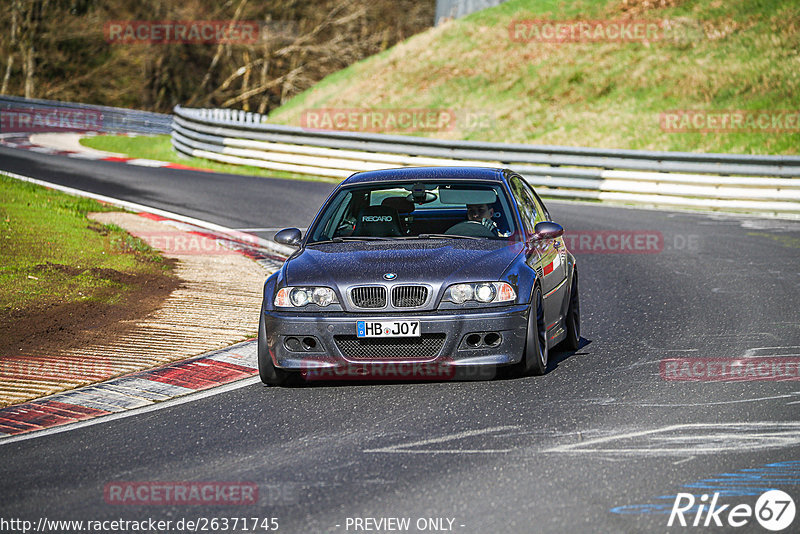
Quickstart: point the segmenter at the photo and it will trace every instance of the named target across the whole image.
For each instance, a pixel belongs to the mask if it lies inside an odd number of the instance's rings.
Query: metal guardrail
[[[0,94],[0,115],[8,115],[2,118],[2,133],[42,131],[66,131],[70,130],[93,131],[108,133],[136,133],[152,135],[171,133],[171,115],[122,108],[17,97]],[[21,115],[28,115],[27,121],[21,121]]]
[[[233,110],[183,108],[177,105],[173,112],[186,123],[190,122],[200,131],[217,135],[222,134],[259,140],[340,148],[465,159],[486,159],[512,163],[585,166],[612,169],[632,169],[671,172],[685,172],[800,177],[800,156],[776,156],[715,154],[551,146],[444,140],[409,136],[337,131],[315,130],[265,123],[262,115]]]
[[[437,25],[446,20],[460,18],[474,12],[498,5],[506,0],[436,0],[436,7],[434,24]]]
[[[228,163],[341,179],[357,171],[417,165],[508,166],[522,174],[543,196],[702,209],[742,211],[783,216],[800,217],[800,157],[642,151],[440,140],[418,137],[337,131],[322,131],[264,123],[261,115],[233,110],[190,109],[176,106],[171,143],[182,154]]]

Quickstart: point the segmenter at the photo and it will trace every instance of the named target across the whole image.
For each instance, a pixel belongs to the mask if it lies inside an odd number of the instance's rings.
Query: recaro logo
[[[365,222],[390,222],[394,219],[391,216],[387,215],[385,216],[366,216],[362,217],[362,221]]]

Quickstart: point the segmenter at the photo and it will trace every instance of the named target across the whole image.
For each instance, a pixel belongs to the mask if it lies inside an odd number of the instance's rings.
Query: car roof
[[[399,168],[359,172],[352,175],[342,182],[342,186],[360,183],[400,181],[456,180],[460,179],[499,182],[504,182],[504,170],[497,168],[471,167],[408,167],[406,168]]]

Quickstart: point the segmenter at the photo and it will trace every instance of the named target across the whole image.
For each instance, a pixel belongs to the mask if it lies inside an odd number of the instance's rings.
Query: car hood
[[[393,273],[397,276],[393,281],[398,283],[417,282],[438,283],[454,283],[461,281],[499,280],[510,264],[523,249],[522,243],[507,244],[501,241],[489,240],[462,240],[448,239],[442,240],[400,242],[396,241],[362,241],[313,245],[304,249],[286,263],[284,272],[287,285],[326,285],[330,287],[384,282],[386,273]]]

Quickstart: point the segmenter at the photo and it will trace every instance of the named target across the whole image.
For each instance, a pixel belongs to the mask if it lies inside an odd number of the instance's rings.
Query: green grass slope
[[[90,301],[105,304],[119,303],[141,283],[147,283],[138,276],[167,274],[171,268],[156,251],[118,227],[111,225],[101,225],[85,218],[88,212],[107,211],[111,209],[93,200],[71,196],[10,178],[0,173],[0,322],[6,327],[20,316],[55,306]]]
[[[789,0],[510,0],[497,7],[436,27],[330,76],[272,113],[269,121],[300,126],[305,112],[323,109],[421,109],[450,110],[457,119],[455,128],[403,133],[444,138],[596,147],[768,154],[797,154],[800,146],[800,2]],[[510,29],[514,21],[529,20],[606,20],[669,21],[652,41],[545,42],[512,40]],[[774,115],[793,111],[794,123],[782,124],[782,131],[765,131],[759,125],[746,124],[732,132],[713,127],[707,132],[668,131],[662,127],[661,113],[673,110],[719,111],[746,110]]]

